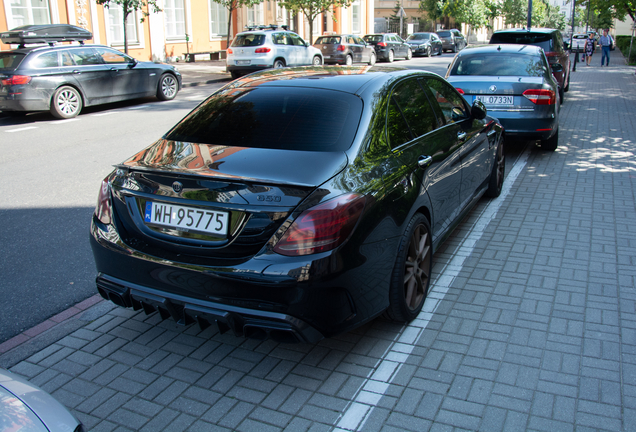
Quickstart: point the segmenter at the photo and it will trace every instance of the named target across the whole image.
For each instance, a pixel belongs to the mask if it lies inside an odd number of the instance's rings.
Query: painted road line
[[[15,132],[19,132],[28,130],[32,129],[36,129],[39,127],[33,126],[29,126],[31,127],[25,127],[16,129],[8,130],[4,131],[7,132],[12,133]]]
[[[528,146],[514,164],[512,169],[507,177],[499,197],[490,201],[483,210],[470,230],[439,275],[432,283],[434,287],[429,294],[418,317],[403,328],[376,364],[373,370],[359,388],[354,397],[338,420],[335,431],[359,431],[364,425],[398,373],[407,360],[438,307],[456,278],[461,272],[464,262],[472,253],[475,247],[488,225],[494,218],[509,194],[513,185],[527,163],[530,151]]]

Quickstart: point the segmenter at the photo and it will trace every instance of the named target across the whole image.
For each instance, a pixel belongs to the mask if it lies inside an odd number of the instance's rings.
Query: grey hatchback
[[[540,47],[527,45],[501,45],[471,46],[457,54],[449,67],[446,78],[464,97],[469,104],[479,100],[485,105],[490,113],[499,120],[504,128],[506,137],[518,137],[523,139],[540,140],[542,148],[553,151],[557,148],[560,104],[558,96],[558,86],[544,52]],[[558,64],[552,68],[560,69]]]

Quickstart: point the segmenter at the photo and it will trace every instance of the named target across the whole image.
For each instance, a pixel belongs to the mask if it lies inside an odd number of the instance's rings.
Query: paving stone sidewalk
[[[355,331],[311,345],[291,345],[235,338],[210,328],[184,327],[94,299],[0,355],[0,364],[36,383],[66,405],[93,431],[321,431],[344,430],[379,431],[473,430],[494,431],[636,431],[636,75],[614,55],[610,68],[577,66],[562,108],[559,147],[553,154],[533,147],[526,152],[527,162],[483,234],[471,244],[471,231],[491,203],[484,199],[445,244],[434,260],[437,274],[445,274],[459,256],[462,260],[453,278],[439,279],[421,317],[406,328],[377,320]]]

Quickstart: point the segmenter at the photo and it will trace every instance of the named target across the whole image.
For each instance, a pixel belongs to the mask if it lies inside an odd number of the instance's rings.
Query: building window
[[[263,7],[262,3],[260,3],[248,8],[247,10],[248,16],[248,26],[260,25],[264,25],[263,16]]]
[[[109,7],[105,8],[106,22],[107,20],[108,40],[111,45],[124,45],[123,18],[123,13],[121,5],[113,3]],[[128,44],[135,44],[139,43],[136,11],[132,11],[127,18],[127,29],[126,27]]]
[[[210,36],[223,36],[227,35],[228,23],[227,9],[223,6],[213,0],[209,0],[210,22]]]
[[[356,34],[360,34],[361,30],[360,19],[360,2],[361,1],[357,0],[352,3],[351,8],[351,23],[352,33]]]
[[[185,11],[184,0],[165,0],[163,8],[165,18],[166,32],[166,39],[184,39],[186,34]]]
[[[10,0],[6,2],[9,7],[7,11],[8,13],[8,25],[9,29],[25,25],[51,24],[51,15],[48,0]]]

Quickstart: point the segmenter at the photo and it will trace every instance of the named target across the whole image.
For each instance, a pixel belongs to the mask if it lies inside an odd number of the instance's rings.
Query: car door
[[[459,208],[461,173],[460,148],[456,140],[448,140],[449,133],[436,114],[431,103],[430,92],[423,87],[417,78],[413,77],[402,81],[393,88],[387,110],[387,140],[392,149],[395,160],[387,159],[384,173],[385,181],[394,186],[392,193],[392,201],[396,203],[395,210],[404,209],[397,203],[404,199],[408,201],[413,200],[408,193],[414,188],[417,196],[427,195],[431,203],[433,239],[441,238],[448,229]]]
[[[145,94],[149,92],[149,75],[150,71],[144,67],[139,65],[133,58],[119,51],[105,47],[94,47],[95,50],[110,71],[112,82],[112,100],[120,100],[132,98]]]
[[[352,55],[353,62],[361,62],[362,60],[362,47],[356,40],[354,36],[350,35],[349,35],[347,36],[346,37],[346,42],[350,51],[351,51]]]
[[[299,36],[294,33],[288,33],[287,35],[291,44],[288,48],[289,50],[290,62],[290,66],[303,65],[308,65],[312,63],[312,59],[310,51],[304,40]]]
[[[437,35],[433,34],[431,34],[431,52],[434,53],[441,53],[442,51],[442,43],[440,39]]]
[[[490,176],[496,148],[496,136],[487,130],[488,119],[480,120],[470,116],[470,109],[465,100],[449,83],[441,79],[431,77],[425,80],[426,84],[430,90],[443,119],[446,125],[449,140],[455,140],[457,145],[461,150],[461,167],[460,208],[464,208],[472,201],[476,193]]]
[[[102,62],[101,58],[93,48],[89,47],[70,48],[68,51],[73,64],[63,66],[63,69],[76,81],[78,86],[84,94],[85,98],[84,104],[89,105],[100,102],[112,96],[113,77],[109,68]]]
[[[364,41],[363,39],[357,36],[353,36],[356,44],[359,48],[360,54],[360,62],[366,63],[370,62],[371,50]]]
[[[293,41],[289,38],[287,33],[283,32],[276,32],[271,34],[271,38],[274,46],[276,50],[275,58],[281,57],[285,59],[285,63],[287,66],[291,65],[291,51],[293,48]]]

